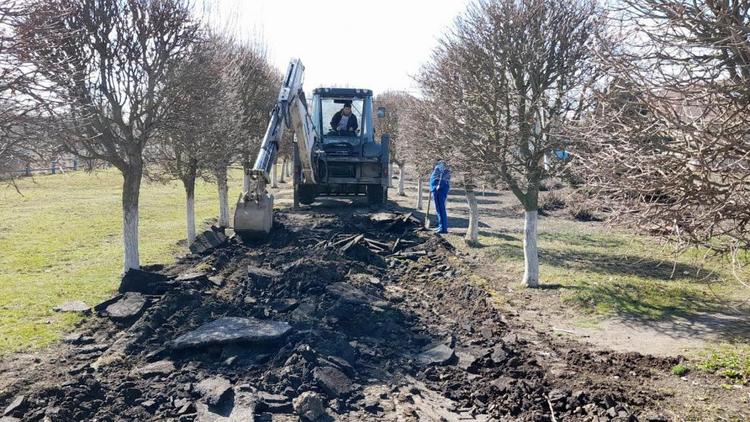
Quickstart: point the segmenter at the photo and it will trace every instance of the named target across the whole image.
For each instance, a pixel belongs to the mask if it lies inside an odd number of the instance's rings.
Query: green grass
[[[684,364],[681,363],[674,366],[673,366],[671,370],[672,374],[679,376],[683,376],[689,372],[689,368]]]
[[[604,316],[615,315],[653,319],[699,312],[712,312],[726,310],[727,304],[738,303],[749,295],[748,289],[731,280],[729,263],[719,259],[704,260],[699,250],[675,256],[671,247],[654,238],[622,232],[599,224],[574,222],[544,218],[540,220],[539,241],[541,282],[545,288],[559,289],[564,301],[590,314]],[[523,233],[494,234],[485,231],[479,240],[481,252],[500,267],[500,272],[520,279],[523,273]]]
[[[79,320],[77,316],[52,312],[51,308],[66,301],[80,299],[92,305],[112,294],[117,287],[122,269],[122,246],[120,197],[122,178],[115,169],[88,174],[80,172],[18,180],[22,196],[10,187],[0,186],[0,354],[48,345]],[[176,253],[186,250],[176,244],[185,237],[184,216],[184,191],[178,183],[163,184],[143,183],[140,201],[140,255],[142,264],[172,262]],[[200,182],[196,188],[196,218],[199,228],[206,219],[214,218],[218,213],[218,203],[215,185]],[[236,195],[238,182],[230,181],[230,199]]]
[[[733,383],[742,384],[746,384],[750,379],[750,346],[742,345],[722,345],[709,351],[699,359],[698,369],[717,374],[728,379]]]

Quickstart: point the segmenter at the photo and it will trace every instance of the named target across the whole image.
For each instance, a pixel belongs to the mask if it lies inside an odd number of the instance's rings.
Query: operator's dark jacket
[[[357,117],[353,114],[355,113],[351,113],[348,120],[347,125],[347,131],[356,131],[358,127]],[[334,114],[330,123],[333,129],[336,130],[342,117],[342,111],[340,110]]]

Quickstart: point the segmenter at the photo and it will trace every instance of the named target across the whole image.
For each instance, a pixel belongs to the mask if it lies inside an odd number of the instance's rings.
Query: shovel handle
[[[432,194],[433,193],[428,191],[428,202],[424,220],[424,227],[427,229],[431,228],[430,227],[430,219],[429,217]]]

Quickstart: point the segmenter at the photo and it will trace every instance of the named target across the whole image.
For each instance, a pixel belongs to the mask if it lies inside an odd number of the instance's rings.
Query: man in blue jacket
[[[430,178],[430,190],[433,196],[433,200],[435,204],[437,219],[437,225],[436,232],[443,234],[448,232],[448,219],[445,205],[450,187],[450,171],[447,165],[442,159],[438,159]]]

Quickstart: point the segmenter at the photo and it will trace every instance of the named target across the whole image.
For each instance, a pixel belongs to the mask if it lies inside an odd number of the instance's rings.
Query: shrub
[[[671,371],[674,375],[681,376],[685,375],[689,372],[689,368],[685,365],[684,366],[683,362],[672,367]]]
[[[539,208],[543,211],[551,211],[565,208],[566,202],[562,194],[558,191],[548,191],[540,194]]]

